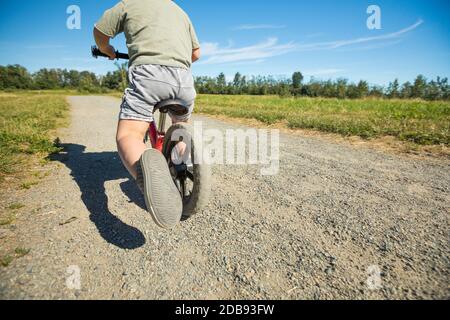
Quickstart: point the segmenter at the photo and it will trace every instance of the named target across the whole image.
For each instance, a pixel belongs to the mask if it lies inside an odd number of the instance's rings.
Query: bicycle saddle
[[[189,108],[184,101],[177,99],[168,99],[170,100],[165,100],[158,103],[155,107],[154,111],[158,111],[162,113],[166,113],[170,112],[176,115],[180,116],[185,115],[189,112]]]

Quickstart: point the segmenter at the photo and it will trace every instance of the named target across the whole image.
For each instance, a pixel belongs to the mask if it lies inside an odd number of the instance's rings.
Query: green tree
[[[226,82],[226,78],[224,73],[220,73],[218,77],[217,76],[217,81],[218,93],[221,94],[225,94],[227,84]]]
[[[345,79],[340,78],[342,79],[338,79],[336,83],[336,96],[337,98],[342,99],[346,98],[347,89],[348,81],[349,80]]]
[[[120,71],[115,70],[117,71],[112,72],[108,72],[102,79],[102,86],[112,90],[120,90],[121,88],[121,83],[122,79]]]
[[[437,82],[433,80],[429,82],[426,88],[426,91],[423,97],[424,99],[429,100],[437,100],[441,99],[441,97],[439,87]]]
[[[127,62],[120,64],[117,61],[115,64],[118,70],[120,77],[120,87],[121,91],[124,91],[128,86],[128,81],[127,72],[128,64]]]
[[[94,73],[86,71],[82,71],[81,73],[80,71],[80,79],[78,87],[78,90],[82,92],[97,93],[101,92],[102,90],[100,86],[100,83],[98,78]]]
[[[358,98],[363,98],[368,96],[369,92],[369,86],[367,81],[360,80],[357,86]]]
[[[238,72],[237,72],[234,77],[233,83],[232,81],[233,86],[238,87],[242,86],[241,85],[241,77],[242,77],[240,73]]]
[[[355,99],[360,98],[362,97],[361,93],[358,89],[358,86],[354,84],[350,83],[352,84],[347,85],[346,94],[347,97],[351,99]]]
[[[80,81],[80,72],[76,70],[69,70],[71,71],[66,71],[64,75],[65,85],[66,86],[70,88],[78,88]]]
[[[440,91],[439,98],[439,99],[443,99],[446,100],[450,99],[450,86],[448,82],[448,78],[443,78],[437,77],[437,79],[436,81],[439,88],[439,93]]]
[[[419,75],[415,80],[412,89],[412,97],[415,98],[423,98],[425,95],[426,88],[427,86],[427,82],[426,78],[422,75]]]
[[[371,87],[369,92],[369,96],[377,98],[382,98],[384,95],[384,88],[381,86],[376,86],[376,85]]]
[[[0,89],[32,89],[33,85],[32,77],[25,68],[19,65],[10,65],[6,66],[0,66]]]
[[[294,74],[292,76],[292,85],[294,90],[299,89],[302,87],[302,83],[304,79],[304,77],[302,73],[300,72],[294,72]]]
[[[59,70],[55,69],[47,69],[45,68],[38,71],[34,74],[33,75],[34,82],[37,89],[58,89],[62,87],[63,85],[62,74]]]
[[[412,86],[410,82],[405,82],[402,86],[400,96],[401,94],[401,98],[406,99],[408,99],[412,97]]]
[[[398,98],[400,95],[400,85],[398,79],[395,79],[394,81],[389,84],[386,94],[388,98]]]
[[[230,91],[234,93],[232,94],[241,94],[242,90],[242,77],[240,73],[238,72],[237,72],[234,77],[234,79],[231,85],[232,85],[232,90]]]

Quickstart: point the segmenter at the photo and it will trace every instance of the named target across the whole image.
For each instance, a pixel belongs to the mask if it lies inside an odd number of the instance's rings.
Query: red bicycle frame
[[[153,120],[150,124],[148,134],[149,139],[153,148],[158,151],[163,152],[163,148],[165,137],[165,127],[166,123],[167,115],[166,113],[161,113],[160,111],[159,117],[159,121],[158,126],[157,126],[155,121]]]

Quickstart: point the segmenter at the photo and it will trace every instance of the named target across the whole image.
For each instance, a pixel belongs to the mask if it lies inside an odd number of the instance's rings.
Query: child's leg
[[[118,151],[124,165],[133,177],[135,180],[137,176],[136,165],[139,161],[142,155],[147,148],[143,141],[149,127],[149,123],[140,121],[124,120],[120,120],[118,125],[117,140]]]
[[[174,114],[169,113],[169,115],[174,125],[178,123],[184,124],[188,124],[192,115],[194,108],[194,104],[193,101],[190,105],[188,113],[186,115],[178,116]],[[172,150],[172,161],[177,162],[181,159],[182,159],[186,151],[186,149],[187,145],[183,142],[179,142],[176,146],[177,147]],[[194,95],[195,97],[195,92],[193,88],[192,91],[194,91]]]

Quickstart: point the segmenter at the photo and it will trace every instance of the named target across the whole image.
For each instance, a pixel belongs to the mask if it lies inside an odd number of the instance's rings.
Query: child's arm
[[[196,48],[198,49],[194,49],[192,53],[192,63],[193,63],[199,60],[201,55],[200,50],[200,48]]]
[[[109,44],[110,39],[115,37],[118,34],[124,31],[124,1],[120,1],[120,2],[110,9],[105,12],[102,17],[95,26],[94,31],[94,37],[97,45],[100,51],[108,56],[112,60],[116,58],[116,54],[114,48]]]
[[[110,45],[110,37],[104,34],[94,27],[94,38],[97,45],[100,51],[105,54],[109,56],[110,60],[114,60],[116,57],[116,52],[113,46]]]

